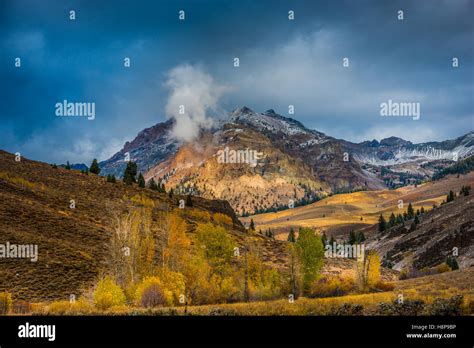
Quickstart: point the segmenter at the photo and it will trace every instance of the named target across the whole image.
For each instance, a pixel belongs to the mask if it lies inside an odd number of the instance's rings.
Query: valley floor
[[[48,308],[48,304],[34,305],[33,314],[46,315],[75,315],[79,314],[94,315],[212,315],[264,316],[309,315],[434,315],[474,315],[474,268],[456,271],[393,282],[394,287],[392,291],[321,298],[300,298],[292,302],[286,299],[267,301],[259,301],[247,303],[217,304],[196,306],[164,307],[149,309],[131,307],[125,306],[111,309],[105,312],[83,311],[68,310],[65,306],[56,309]]]

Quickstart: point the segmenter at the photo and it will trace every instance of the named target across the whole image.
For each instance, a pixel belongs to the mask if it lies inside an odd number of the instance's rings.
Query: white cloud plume
[[[167,80],[165,86],[171,91],[165,109],[167,117],[174,118],[176,122],[171,135],[181,141],[188,142],[194,140],[198,136],[201,129],[210,129],[214,123],[213,116],[220,111],[219,105],[219,101],[222,96],[228,89],[226,86],[218,85],[210,75],[203,71],[201,67],[197,67],[189,65],[180,65],[169,71]]]

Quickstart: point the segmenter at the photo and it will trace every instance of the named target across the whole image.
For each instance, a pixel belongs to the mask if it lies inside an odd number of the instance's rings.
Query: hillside
[[[22,158],[21,162],[15,162],[13,155],[0,150],[0,244],[38,244],[38,262],[32,262],[27,259],[0,259],[0,290],[7,289],[17,297],[32,300],[66,299],[71,294],[78,294],[94,282],[106,265],[109,243],[117,216],[126,211],[129,207],[139,205],[134,198],[138,194],[143,194],[154,202],[153,223],[157,225],[160,213],[177,208],[179,197],[169,198],[167,194],[158,193],[150,190],[127,186],[120,182],[114,184],[106,182],[105,178],[91,174],[85,175],[77,171],[55,168],[47,164]],[[180,210],[191,231],[197,222],[210,222],[219,213],[229,217],[225,226],[238,245],[250,241],[261,249],[265,259],[269,264],[277,262],[283,252],[282,243],[260,236],[248,236],[228,203],[224,201],[211,201],[195,197],[193,201],[193,207]],[[70,208],[70,199],[75,200],[75,209]]]
[[[415,186],[406,186],[395,190],[365,191],[334,195],[312,204],[304,206],[273,213],[260,214],[240,219],[247,226],[252,218],[258,229],[264,230],[271,228],[277,234],[277,238],[285,239],[290,227],[312,227],[326,232],[328,236],[347,238],[347,234],[351,231],[367,227],[364,233],[371,235],[374,230],[373,224],[377,223],[380,213],[384,214],[387,219],[392,212],[396,214],[401,213],[405,210],[408,203],[412,203],[415,209],[431,209],[434,203],[438,205],[443,201],[450,190],[457,192],[465,185],[474,186],[474,172],[463,175],[446,177],[438,181],[434,181]],[[399,200],[404,201],[404,208],[398,209]]]
[[[0,291],[9,290],[17,300],[44,301],[68,299],[71,294],[79,295],[88,290],[106,270],[109,265],[111,239],[119,217],[132,209],[139,208],[145,203],[151,206],[151,231],[158,231],[164,213],[176,210],[186,223],[186,232],[193,242],[196,225],[209,222],[223,226],[237,246],[257,251],[266,266],[284,270],[288,268],[288,243],[246,231],[227,202],[193,197],[191,207],[177,209],[179,199],[187,200],[185,196],[174,196],[170,198],[167,194],[125,185],[121,182],[110,183],[103,177],[91,174],[87,175],[74,171],[22,158],[21,162],[16,162],[13,155],[0,150],[0,227],[2,231],[0,244],[38,245],[38,260],[0,258]],[[329,275],[354,275],[355,266],[354,259],[325,259],[323,273]],[[382,268],[382,279],[393,280],[398,273]],[[71,200],[75,200],[75,209],[70,208]],[[155,238],[161,237],[155,233]]]

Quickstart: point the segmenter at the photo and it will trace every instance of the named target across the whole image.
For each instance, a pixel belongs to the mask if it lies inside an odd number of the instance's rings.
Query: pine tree
[[[138,186],[141,188],[145,188],[145,181],[143,176],[142,173],[139,173],[138,180]]]
[[[409,203],[407,211],[407,217],[408,219],[412,219],[414,216],[414,211],[413,207],[411,203]]]
[[[382,232],[386,230],[387,226],[386,220],[385,219],[382,214],[380,214],[378,226],[379,232]]]
[[[400,214],[398,214],[396,219],[396,223],[398,224],[402,224],[404,221],[403,216]]]
[[[98,164],[97,159],[93,159],[92,163],[90,167],[90,172],[94,174],[98,174],[97,175],[100,173],[100,169]]]
[[[425,213],[424,207],[422,206],[420,210],[420,213],[423,214]]]
[[[69,161],[67,161],[67,163],[65,167],[65,169],[70,170],[71,168]]]
[[[323,241],[323,245],[324,247],[327,243],[327,237],[325,233],[324,231],[321,237],[322,243]]]
[[[254,219],[251,219],[249,229],[253,231],[255,231],[255,224],[253,220]]]
[[[392,227],[396,225],[396,218],[393,212],[392,212],[389,219],[389,226]]]
[[[150,189],[155,191],[159,191],[159,187],[154,180],[154,178],[151,178],[149,182],[149,187]]]
[[[354,232],[355,231],[350,231],[348,243],[352,245],[355,244],[356,244],[356,236]]]
[[[453,191],[449,191],[449,195],[448,193],[446,201],[447,203],[450,202],[454,200],[454,193]]]
[[[192,207],[193,205],[192,199],[190,195],[188,195],[186,199],[186,206],[188,207]]]
[[[453,270],[458,270],[459,268],[459,266],[457,262],[456,258],[452,257],[448,257],[446,261],[446,264]]]
[[[419,218],[418,215],[415,215],[414,222],[415,225],[419,224],[420,220],[419,222]]]
[[[296,241],[294,229],[291,226],[288,236],[287,241],[292,242],[290,243],[295,243]]]
[[[114,175],[109,174],[108,176],[107,174],[107,182],[114,183],[116,182],[116,179]]]
[[[168,194],[169,197],[172,198],[174,193],[173,190],[173,188],[171,188]]]
[[[131,161],[127,163],[127,167],[125,169],[123,177],[123,181],[128,185],[131,185],[136,182],[136,178],[135,177],[137,173],[137,166],[135,162],[134,162]]]
[[[356,237],[356,241],[358,245],[359,244],[365,241],[366,240],[365,236],[362,231],[359,231]]]

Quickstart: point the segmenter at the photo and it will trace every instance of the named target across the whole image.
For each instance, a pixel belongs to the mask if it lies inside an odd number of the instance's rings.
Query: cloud
[[[170,118],[174,118],[176,122],[171,135],[181,141],[188,142],[194,140],[198,136],[201,129],[210,129],[214,123],[213,116],[220,112],[219,101],[222,96],[229,88],[215,82],[212,76],[203,71],[202,68],[190,65],[179,65],[167,73],[168,79],[164,85],[171,91],[165,108],[166,116]]]

